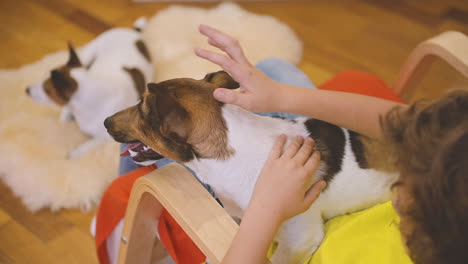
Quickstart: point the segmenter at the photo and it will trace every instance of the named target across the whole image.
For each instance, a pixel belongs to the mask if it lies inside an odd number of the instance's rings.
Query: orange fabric
[[[383,80],[371,74],[354,70],[348,70],[338,74],[334,77],[328,81],[318,87],[320,89],[354,93],[376,97],[397,102],[404,103],[404,101],[389,88]]]
[[[96,246],[100,263],[105,264],[109,263],[105,243],[106,240],[118,223],[124,216],[133,183],[140,177],[156,169],[155,166],[146,167],[140,168],[116,179],[108,188],[104,194],[97,213],[96,234]],[[354,93],[377,97],[403,103],[404,101],[396,95],[393,92],[381,79],[370,74],[353,70],[349,70],[341,73],[318,87],[320,89]],[[170,254],[177,263],[186,264],[197,264],[203,262],[205,258],[201,252],[169,214],[164,209],[159,222],[158,230],[161,240]]]
[[[104,193],[97,211],[96,222],[96,230],[95,243],[99,260],[101,264],[109,264],[106,246],[106,240],[120,221],[124,216],[133,184],[138,178],[147,174],[156,169],[156,166],[149,166],[136,169],[123,176],[119,177],[113,181]]]
[[[170,214],[165,210],[163,210],[158,227],[158,232],[161,240],[167,250],[175,262],[179,264],[197,264],[204,263],[206,259],[204,255],[196,245],[183,230],[180,226]]]

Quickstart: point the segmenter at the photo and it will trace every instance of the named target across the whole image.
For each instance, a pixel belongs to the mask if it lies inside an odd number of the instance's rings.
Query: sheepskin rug
[[[79,208],[90,211],[98,202],[102,193],[110,182],[116,177],[119,157],[118,143],[110,142],[78,159],[69,161],[65,158],[67,153],[86,139],[74,123],[63,124],[59,122],[59,107],[45,106],[34,103],[25,93],[26,86],[46,77],[51,69],[65,63],[68,53],[61,51],[47,56],[35,63],[13,70],[0,70],[0,177],[24,203],[32,211],[47,208],[54,210],[65,208]],[[148,23],[143,34],[153,59],[155,74],[155,81],[178,77],[202,78],[206,73],[219,70],[219,67],[197,57],[192,53],[195,47],[209,48],[206,39],[199,34],[197,28],[202,23],[216,27],[236,37],[244,46],[247,56],[254,62],[270,57],[278,57],[297,64],[302,57],[302,43],[289,27],[272,17],[250,13],[231,3],[224,3],[213,9],[205,9],[173,6],[156,14]]]

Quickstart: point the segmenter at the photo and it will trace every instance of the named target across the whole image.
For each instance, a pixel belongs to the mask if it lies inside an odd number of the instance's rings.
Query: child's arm
[[[307,210],[318,197],[321,191],[326,185],[324,181],[319,181],[310,188],[310,180],[319,166],[320,158],[319,152],[313,151],[313,140],[309,138],[296,137],[283,153],[283,148],[287,138],[283,135],[278,139],[269,156],[259,176],[249,206],[244,215],[238,232],[222,263],[265,263],[267,251],[280,225],[287,219]]]
[[[239,43],[228,35],[207,26],[201,25],[200,32],[207,37],[209,43],[225,52],[229,56],[199,49],[195,51],[197,55],[219,65],[231,75],[241,86],[240,93],[224,89],[217,89],[214,94],[215,98],[223,102],[238,105],[248,110],[259,112],[285,112],[299,114],[322,120],[357,132],[375,138],[381,137],[381,131],[379,123],[379,117],[398,105],[405,107],[405,105],[372,97],[348,93],[307,89],[279,83],[274,81],[253,66],[246,58]]]
[[[399,103],[374,97],[350,93],[333,91],[320,90],[318,89],[314,90],[287,85],[283,84],[279,84],[280,89],[284,90],[284,94],[281,98],[281,102],[278,105],[276,112],[288,112],[308,116],[343,127],[372,138],[382,138],[382,133],[379,118],[384,115],[396,106],[407,107],[407,106]]]

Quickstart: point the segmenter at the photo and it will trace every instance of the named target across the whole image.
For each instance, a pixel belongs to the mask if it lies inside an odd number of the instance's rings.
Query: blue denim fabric
[[[284,60],[276,58],[269,58],[259,62],[256,67],[272,79],[278,82],[296,86],[300,87],[307,88],[315,89],[316,87],[304,72],[303,72],[294,65]]]
[[[120,158],[118,175],[119,177],[123,175],[140,167],[139,165],[134,162],[130,156],[125,156],[127,157],[122,157]],[[122,153],[125,148],[128,145],[126,144],[121,144],[120,147],[120,152]]]
[[[256,67],[272,79],[278,82],[306,88],[315,89],[316,87],[306,75],[294,65],[286,61],[276,58],[271,58],[260,61],[256,66]],[[123,157],[120,159],[119,170],[119,177],[139,167],[130,157]],[[294,119],[301,116],[295,114],[271,112],[272,113],[256,113],[263,116],[277,116],[288,119]],[[156,162],[157,167],[160,168],[175,161],[165,158]],[[201,182],[192,170],[189,170],[219,202],[210,186]],[[121,144],[121,152],[125,148],[125,144]]]

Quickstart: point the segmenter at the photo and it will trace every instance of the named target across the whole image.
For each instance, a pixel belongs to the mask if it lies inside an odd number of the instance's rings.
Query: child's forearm
[[[249,206],[249,208],[244,215],[239,230],[234,239],[229,250],[223,259],[222,264],[239,263],[250,263],[254,264],[259,263],[264,264],[267,260],[267,252],[272,241],[281,223],[279,219],[271,215],[271,213],[260,206]]]
[[[356,94],[341,92],[321,90],[314,90],[297,87],[284,84],[278,84],[279,88],[277,91],[280,91],[277,96],[277,101],[275,104],[278,108],[273,111],[293,113],[307,116],[343,127],[373,138],[381,138],[382,134],[381,128],[379,122],[379,117],[383,115],[396,106],[406,107],[406,105],[378,98]]]

